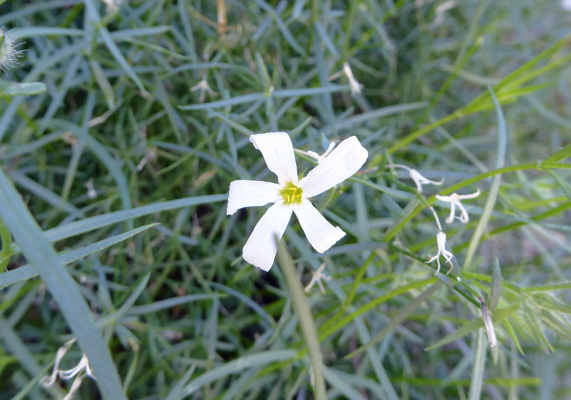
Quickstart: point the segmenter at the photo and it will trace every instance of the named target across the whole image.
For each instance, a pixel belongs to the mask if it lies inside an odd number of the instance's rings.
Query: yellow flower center
[[[288,205],[291,204],[300,204],[302,200],[302,189],[296,186],[292,182],[288,182],[283,189],[280,190],[280,194],[281,194],[284,200],[284,204]]]

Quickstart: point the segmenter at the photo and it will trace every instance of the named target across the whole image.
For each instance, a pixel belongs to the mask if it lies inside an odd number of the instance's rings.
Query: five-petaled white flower
[[[450,264],[450,268],[447,274],[451,272],[453,268],[453,265],[451,261],[453,256],[451,252],[446,249],[446,234],[440,230],[437,234],[437,244],[438,250],[436,255],[425,263],[430,263],[436,259],[438,265],[437,270],[435,274],[439,273],[441,266],[439,259],[441,255],[444,257],[445,261]]]
[[[298,179],[296,162],[292,143],[288,134],[283,132],[250,135],[250,140],[256,148],[260,150],[268,167],[278,178],[279,184],[261,181],[241,180],[233,181],[230,185],[227,212],[228,216],[245,207],[258,206],[274,203],[258,222],[243,249],[243,257],[245,261],[268,272],[273,264],[277,250],[276,238],[281,239],[293,212],[295,213],[308,240],[316,251],[323,253],[344,236],[345,232],[329,223],[308,199],[326,191],[355,174],[367,160],[368,152],[354,135],[340,143],[329,155],[302,179]]]
[[[454,193],[448,196],[438,195],[434,196],[439,200],[445,202],[449,202],[451,205],[451,212],[449,216],[446,220],[447,223],[452,223],[455,217],[455,207],[457,206],[460,210],[461,214],[459,218],[462,223],[466,223],[469,221],[469,217],[467,211],[463,205],[461,204],[461,200],[470,199],[476,198],[480,193],[479,188],[475,193],[467,195],[461,195]]]

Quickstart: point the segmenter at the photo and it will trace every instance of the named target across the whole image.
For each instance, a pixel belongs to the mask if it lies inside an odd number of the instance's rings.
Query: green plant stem
[[[320,345],[314,320],[310,309],[302,286],[296,272],[291,256],[281,240],[278,245],[278,258],[281,270],[286,281],[295,310],[298,315],[303,335],[307,346],[309,359],[312,366],[312,373],[314,381],[315,400],[326,400],[326,390],[322,370],[322,357],[320,349]]]

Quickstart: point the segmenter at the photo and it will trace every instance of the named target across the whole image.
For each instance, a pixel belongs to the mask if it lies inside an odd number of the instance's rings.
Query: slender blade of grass
[[[22,199],[4,173],[0,169],[0,216],[22,249],[25,256],[36,269],[59,305],[62,312],[67,322],[89,360],[97,380],[98,385],[105,398],[116,400],[126,399],[117,370],[110,354],[109,350],[96,326],[89,308],[79,292],[77,285],[67,271],[53,248],[46,239],[41,229],[27,209]]]
[[[469,400],[479,400],[481,397],[481,393],[484,379],[484,375],[486,355],[486,342],[484,330],[480,329],[478,332],[476,344],[474,365],[472,375],[470,386],[469,396]]]
[[[112,246],[130,238],[140,233],[158,225],[158,222],[133,229],[127,232],[107,238],[84,247],[70,251],[66,253],[59,255],[60,260],[63,265],[67,265],[71,263]],[[4,288],[17,282],[30,279],[39,275],[38,271],[31,265],[25,265],[13,270],[11,270],[0,274],[0,289]]]
[[[497,174],[493,178],[487,201],[477,226],[473,234],[466,256],[464,263],[464,268],[470,268],[477,247],[483,235],[497,199],[501,182],[502,174]],[[507,142],[507,133],[506,122],[500,105],[492,89],[489,90],[495,105],[498,121],[498,136],[496,162],[495,169],[500,169],[504,167],[506,154]]]

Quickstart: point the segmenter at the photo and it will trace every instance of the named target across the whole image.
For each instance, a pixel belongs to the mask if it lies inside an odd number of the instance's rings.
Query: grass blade
[[[481,239],[487,224],[490,218],[498,196],[502,174],[497,174],[493,178],[488,198],[477,226],[474,232],[465,258],[464,267],[469,268],[475,254],[478,245]],[[504,116],[498,100],[490,88],[490,92],[496,109],[498,121],[498,135],[496,165],[496,169],[500,169],[504,167],[505,163],[506,150],[507,146],[507,130]]]
[[[244,369],[280,361],[289,360],[296,357],[297,353],[292,350],[273,350],[271,351],[259,352],[255,354],[245,356],[229,362],[210,371],[200,376],[187,385],[181,390],[180,397],[174,397],[179,399],[191,395],[205,385],[216,380],[232,374],[243,372]]]
[[[136,228],[124,233],[105,239],[81,248],[67,252],[59,256],[62,264],[67,265],[78,260],[105,249],[130,238],[159,224],[155,223]],[[25,265],[14,270],[8,271],[0,274],[0,289],[4,288],[17,282],[33,278],[38,276],[38,272],[32,265]]]
[[[46,238],[51,242],[56,241],[73,236],[116,223],[162,211],[171,210],[179,208],[227,200],[227,194],[221,195],[212,195],[192,197],[157,203],[145,206],[110,213],[88,218],[48,230],[45,233]]]
[[[68,324],[88,358],[94,373],[98,378],[97,382],[101,391],[106,398],[116,400],[126,399],[117,370],[114,364],[108,348],[95,324],[90,310],[80,293],[75,282],[69,274],[53,248],[46,239],[41,229],[27,209],[21,197],[4,173],[0,169],[0,216],[5,224],[21,247],[25,256],[36,269],[59,305],[62,312]]]
[[[429,298],[437,290],[441,287],[441,282],[438,281],[419,295],[410,302],[392,319],[388,325],[379,332],[379,334],[366,344],[360,347],[356,350],[345,356],[345,359],[349,359],[360,354],[366,350],[371,346],[379,342],[389,333],[395,329],[421,304]]]
[[[483,379],[486,356],[486,342],[484,330],[480,329],[478,332],[476,348],[476,352],[470,387],[469,396],[469,400],[480,400],[481,394],[483,383]]]

